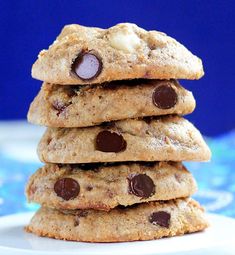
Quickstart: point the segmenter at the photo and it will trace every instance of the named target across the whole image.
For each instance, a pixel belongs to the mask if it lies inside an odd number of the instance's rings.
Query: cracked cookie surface
[[[101,83],[116,80],[123,80],[140,78],[155,79],[199,79],[204,74],[201,60],[194,55],[181,44],[174,39],[161,32],[155,31],[147,31],[134,24],[128,23],[122,23],[107,29],[80,26],[75,24],[65,26],[60,34],[48,50],[42,50],[32,68],[32,76],[37,79],[56,84],[88,84]]]

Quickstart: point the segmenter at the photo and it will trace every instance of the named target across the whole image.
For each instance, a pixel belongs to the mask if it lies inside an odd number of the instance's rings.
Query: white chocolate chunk
[[[134,32],[130,31],[128,31],[128,33],[121,32],[109,34],[108,38],[111,46],[114,48],[125,51],[130,53],[135,51],[136,49],[140,44],[141,43],[139,38]]]

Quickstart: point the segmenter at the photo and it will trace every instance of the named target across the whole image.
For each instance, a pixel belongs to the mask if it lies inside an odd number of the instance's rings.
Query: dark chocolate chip
[[[53,107],[56,111],[57,109],[57,116],[59,116],[71,103],[66,104],[58,100],[55,100],[52,104]]]
[[[54,190],[57,195],[57,196],[61,197],[65,200],[67,201],[76,197],[77,197],[80,191],[80,186],[77,181],[71,178],[62,178],[57,181],[54,186]]]
[[[85,81],[87,80],[91,80],[98,76],[101,73],[102,69],[102,63],[99,57],[96,56],[95,53],[91,52],[84,52],[80,53],[72,65],[72,71],[81,79]]]
[[[155,212],[150,215],[149,219],[150,223],[152,223],[154,225],[158,225],[162,227],[169,228],[170,220],[171,216],[168,212],[162,211],[157,211],[159,212]]]
[[[129,185],[129,193],[133,194],[139,197],[146,198],[150,197],[151,196],[155,193],[155,186],[153,181],[148,175],[144,174],[137,174],[135,175],[131,175],[128,177]]]
[[[169,109],[175,106],[178,100],[178,97],[176,92],[172,87],[170,84],[165,84],[157,87],[155,89],[152,95],[153,104],[157,107],[161,109]]]
[[[53,108],[59,112],[57,113],[61,113],[66,107],[66,106],[63,102],[56,100],[52,103]]]
[[[99,133],[96,138],[96,143],[95,145],[97,150],[104,152],[120,152],[126,149],[127,144],[122,135],[121,135],[117,133],[105,130],[100,132]]]
[[[89,191],[93,190],[93,187],[91,185],[87,185],[89,186],[86,186],[86,190]]]

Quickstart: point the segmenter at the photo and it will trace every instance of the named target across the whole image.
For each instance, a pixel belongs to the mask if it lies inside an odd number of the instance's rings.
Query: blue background
[[[148,0],[144,1],[132,0],[112,0],[107,1],[103,0],[95,1],[88,0],[72,1],[61,0],[55,1],[49,0],[31,1],[22,0],[18,1],[8,0],[0,0],[0,53],[0,69],[1,75],[0,88],[0,119],[18,119],[25,118],[29,104],[39,89],[41,82],[31,79],[30,72],[31,66],[40,50],[49,46],[65,24],[74,23],[90,26],[108,27],[120,22],[133,22],[147,29],[154,29],[163,31],[180,41],[194,53],[203,59],[206,74],[204,78],[198,81],[180,81],[184,86],[193,91],[197,101],[197,110],[188,118],[206,135],[216,135],[234,129],[235,125],[234,111],[235,107],[235,78],[234,66],[235,62],[235,1],[217,0],[198,1],[194,0],[176,1],[165,0],[160,1]]]

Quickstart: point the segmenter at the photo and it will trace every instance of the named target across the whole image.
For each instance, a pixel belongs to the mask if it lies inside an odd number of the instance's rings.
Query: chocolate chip
[[[80,187],[77,181],[71,178],[62,178],[57,181],[54,186],[54,190],[57,195],[57,196],[61,197],[65,200],[67,201],[76,197],[77,197],[80,191]]]
[[[59,116],[66,108],[67,107],[71,104],[69,103],[70,104],[66,104],[58,100],[55,100],[52,104],[53,107],[56,111],[57,109],[57,116]]]
[[[93,190],[93,187],[91,185],[87,185],[86,188],[87,191],[89,191]]]
[[[52,103],[52,105],[54,108],[56,110],[60,112],[62,112],[65,108],[66,107],[64,103],[60,101],[56,100]]]
[[[151,196],[155,193],[155,186],[153,181],[148,175],[144,174],[137,174],[135,175],[131,175],[127,178],[129,182],[129,193],[133,194],[139,197],[146,198],[147,198]]]
[[[101,73],[102,69],[102,63],[100,59],[92,52],[84,52],[80,53],[72,65],[72,71],[81,79],[85,81],[87,80],[91,80],[96,77]]]
[[[99,133],[96,138],[96,150],[98,150],[104,152],[120,152],[126,149],[127,144],[122,135],[121,135],[117,133],[105,130],[100,132]]]
[[[150,223],[152,223],[154,225],[158,225],[162,227],[169,228],[170,220],[171,216],[168,212],[162,211],[157,211],[159,212],[155,212],[150,215],[149,219]]]
[[[178,97],[176,92],[172,87],[170,84],[165,84],[157,87],[155,89],[152,95],[153,104],[159,108],[162,109],[169,109],[175,106],[178,100]]]

